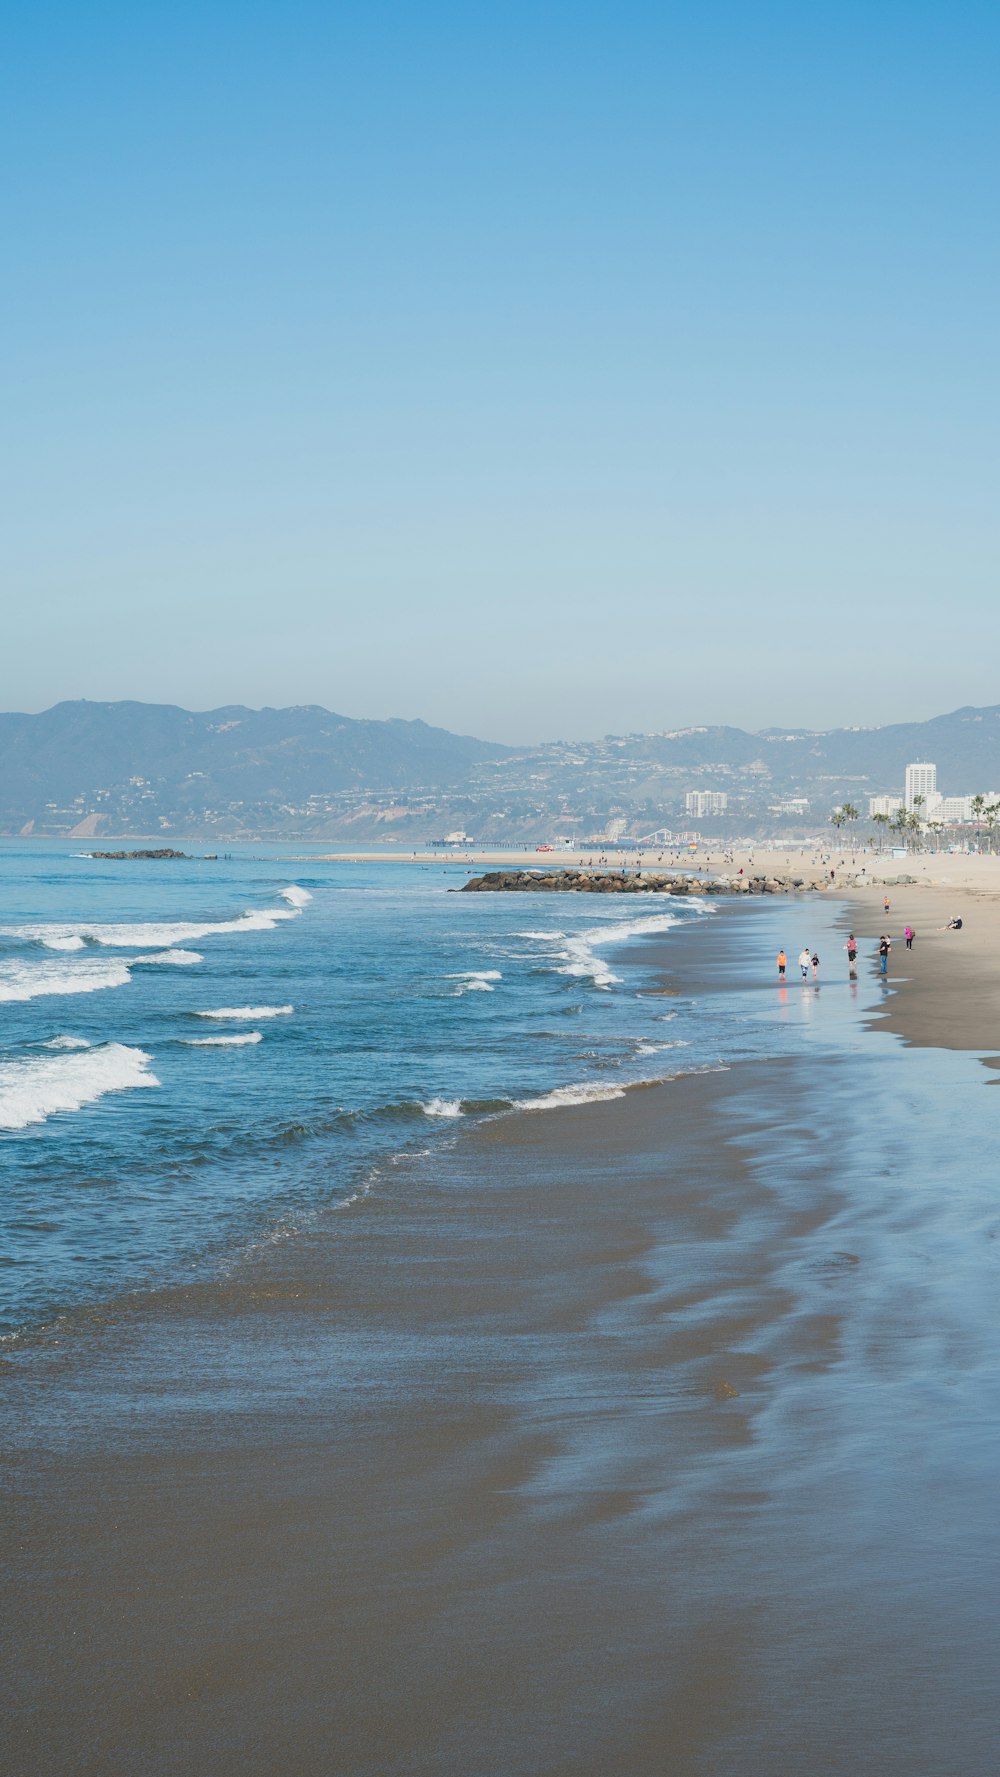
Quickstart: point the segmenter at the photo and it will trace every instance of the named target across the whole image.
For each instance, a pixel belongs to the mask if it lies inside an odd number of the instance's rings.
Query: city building
[[[929,798],[937,795],[937,771],[936,764],[928,762],[916,762],[906,765],[905,776],[904,802],[907,810],[913,810],[916,796],[922,797],[922,806],[925,810]]]
[[[709,816],[723,815],[728,809],[728,795],[720,792],[706,791],[692,791],[685,794],[685,813],[699,819]]]
[[[883,795],[879,795],[868,798],[868,813],[869,819],[878,816],[894,817],[900,810],[902,806],[902,798]]]

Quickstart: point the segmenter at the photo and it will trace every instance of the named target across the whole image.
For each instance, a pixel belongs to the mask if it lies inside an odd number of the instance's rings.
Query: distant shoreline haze
[[[313,705],[255,710],[239,705],[195,713],[172,705],[78,700],[36,714],[0,713],[0,834],[91,839],[115,836],[361,843],[418,845],[456,833],[481,846],[520,840],[587,845],[596,833],[640,835],[659,827],[784,832],[825,827],[833,809],[846,800],[866,814],[868,796],[900,794],[908,762],[934,760],[940,786],[948,796],[993,790],[1000,782],[1000,705],[962,709],[922,722],[817,731],[664,725],[655,733],[512,747],[413,721],[352,719]],[[724,791],[728,804],[725,822],[690,819],[683,799],[692,790]],[[802,807],[773,812],[791,801]]]

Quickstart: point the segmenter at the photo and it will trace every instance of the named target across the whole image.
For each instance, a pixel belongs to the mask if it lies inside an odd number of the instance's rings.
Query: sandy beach
[[[645,1086],[591,1106],[501,1118],[458,1138],[445,1155],[389,1167],[367,1195],[248,1260],[226,1279],[115,1303],[62,1324],[5,1366],[8,1764],[22,1777],[244,1776],[457,1777],[488,1771],[523,1777],[760,1777],[761,1772],[986,1777],[995,1769],[995,1675],[1000,1648],[988,1547],[1000,1456],[992,1185],[953,1162],[974,1116],[979,1157],[1000,1147],[1000,1107],[972,1057],[904,1048],[885,1035],[890,1023],[915,1043],[943,1039],[958,938],[932,935],[936,891],[920,888],[912,975],[881,1000],[868,964],[857,1005],[834,965],[827,985],[774,998],[774,904],[722,903],[710,937],[692,929],[661,944],[662,988],[723,1009],[734,978],[746,980],[761,1018],[802,1019],[802,1054]],[[807,912],[826,956],[845,918],[876,931],[882,904],[864,894],[848,906],[822,896]],[[846,1031],[843,1049],[816,1066],[808,1035],[825,1016]],[[789,899],[779,917],[802,921],[806,903]]]

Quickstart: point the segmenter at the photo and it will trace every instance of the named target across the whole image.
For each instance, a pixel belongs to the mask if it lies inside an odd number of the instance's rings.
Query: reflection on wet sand
[[[989,1550],[1000,1456],[1000,1339],[995,1314],[1000,1103],[973,1057],[906,1050],[882,1033],[850,1029],[839,1052],[809,1048],[824,1020],[846,1016],[860,989],[845,982],[805,1001],[801,1057],[747,1063],[573,1109],[496,1120],[439,1155],[388,1168],[371,1193],[256,1257],[225,1283],[169,1292],[52,1338],[6,1375],[14,1426],[9,1543],[17,1621],[12,1767],[20,1772],[372,1774],[506,1772],[758,1777],[763,1772],[984,1777],[995,1768],[994,1687],[1000,1644]],[[669,952],[673,977],[708,995],[751,966],[744,919],[720,924],[707,970],[693,939]]]

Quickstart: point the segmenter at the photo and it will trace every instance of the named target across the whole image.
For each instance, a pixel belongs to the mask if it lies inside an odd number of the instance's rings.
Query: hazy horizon
[[[75,696],[207,706],[320,703],[349,715],[418,717],[456,731],[515,741],[728,722],[747,729],[878,725],[995,699],[1000,481],[998,234],[1000,15],[992,8],[842,7],[835,18],[790,5],[509,7],[495,16],[450,6],[270,9],[98,5],[20,9],[5,40],[3,352],[6,390],[0,461],[7,499],[0,564],[8,605],[0,707],[39,709]]]
[[[100,698],[83,696],[63,699],[30,710],[25,708],[2,710],[0,714],[23,715],[43,715],[60,703],[83,702],[98,704],[137,704],[181,709],[193,714],[207,714],[220,709],[240,707],[255,711],[321,707],[342,718],[355,721],[382,720],[423,721],[430,727],[494,743],[512,746],[543,746],[559,742],[590,744],[608,735],[658,733],[673,730],[726,727],[761,735],[781,732],[818,733],[842,731],[877,731],[899,725],[918,725],[966,707],[999,707],[1000,697],[991,705],[977,706],[967,703],[920,713],[909,712],[884,722],[834,722],[824,725],[814,723],[762,722],[752,727],[725,717],[697,722],[662,722],[656,728],[602,729],[589,733],[547,731],[536,734],[504,735],[471,729],[459,730],[431,716],[394,711],[374,713],[317,701],[300,699],[288,704],[278,704],[272,701],[254,705],[241,698],[196,706],[182,703],[177,698],[147,699],[130,697]]]

